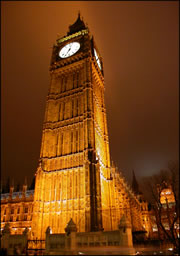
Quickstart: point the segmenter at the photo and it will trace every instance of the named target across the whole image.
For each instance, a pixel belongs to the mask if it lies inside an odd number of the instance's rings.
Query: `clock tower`
[[[45,115],[43,127],[41,148],[39,166],[36,173],[36,179],[34,199],[34,206],[32,224],[32,236],[44,240],[47,227],[50,226],[53,233],[63,233],[67,224],[71,218],[76,224],[78,232],[85,232],[103,230],[112,230],[111,205],[111,185],[109,145],[107,127],[106,112],[104,100],[104,79],[102,58],[92,36],[81,18],[79,13],[77,20],[73,25],[69,26],[69,30],[66,36],[58,38],[53,48],[50,66],[50,75],[51,79],[47,97]]]

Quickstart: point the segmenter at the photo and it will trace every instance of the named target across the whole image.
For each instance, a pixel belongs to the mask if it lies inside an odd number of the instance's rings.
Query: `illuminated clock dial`
[[[100,69],[101,69],[101,64],[99,58],[99,57],[95,48],[94,49],[94,53],[96,61]]]
[[[66,58],[73,55],[74,54],[80,49],[80,43],[76,42],[71,42],[73,43],[70,43],[66,45],[60,50],[59,55],[61,58]]]

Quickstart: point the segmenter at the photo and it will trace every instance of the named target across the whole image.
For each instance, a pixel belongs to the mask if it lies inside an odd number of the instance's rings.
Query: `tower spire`
[[[81,19],[80,11],[78,11],[78,17],[77,19],[73,24],[69,26],[69,32],[66,34],[69,35],[73,34],[84,29],[88,29],[87,28],[82,18]]]
[[[133,172],[133,177],[132,184],[132,188],[135,193],[136,194],[140,194],[138,182],[137,182],[135,174],[134,169],[132,170]]]

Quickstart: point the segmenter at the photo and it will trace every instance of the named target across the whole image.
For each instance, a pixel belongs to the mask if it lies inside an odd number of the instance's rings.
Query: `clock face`
[[[97,53],[95,47],[94,49],[94,53],[96,61],[100,69],[101,69],[101,65],[98,54]]]
[[[59,55],[61,58],[66,58],[73,55],[74,54],[80,49],[80,43],[76,42],[71,42],[73,43],[70,43],[66,45],[60,50]]]

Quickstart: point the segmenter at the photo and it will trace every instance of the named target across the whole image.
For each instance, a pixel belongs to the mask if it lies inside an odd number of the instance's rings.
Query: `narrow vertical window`
[[[76,152],[78,152],[78,130],[76,130]]]
[[[72,198],[72,173],[70,173],[70,198]]]
[[[73,117],[77,116],[76,115],[76,99],[75,97],[73,104]]]
[[[63,101],[62,106],[62,120],[66,119],[65,118],[65,103]]]
[[[71,154],[73,151],[73,132],[71,132]]]
[[[75,176],[76,174],[75,181],[75,198],[77,198],[77,186],[78,182],[77,171],[76,173]]]
[[[74,115],[74,99],[72,99],[72,107],[71,111],[72,109],[71,113],[71,117],[75,116]]]
[[[61,155],[63,155],[63,134],[62,132],[61,139],[61,147],[60,145],[61,149]]]
[[[56,133],[56,143],[55,147],[56,157],[58,154],[58,146],[59,142],[58,144],[59,140],[59,136],[57,132]]]
[[[61,179],[58,180],[60,180],[59,185],[59,189],[60,193],[59,196],[59,200],[61,200],[62,196],[61,183]],[[61,177],[61,176],[60,175],[60,177]]]
[[[59,103],[59,111],[58,120],[59,122],[61,120],[60,116],[61,118],[61,103]]]
[[[77,117],[79,115],[78,111],[79,113],[79,99],[77,97],[77,101],[76,105],[77,111],[76,109],[77,113]]]
[[[81,95],[78,100],[78,107],[79,115],[81,115],[81,111],[82,113],[81,108]]]

